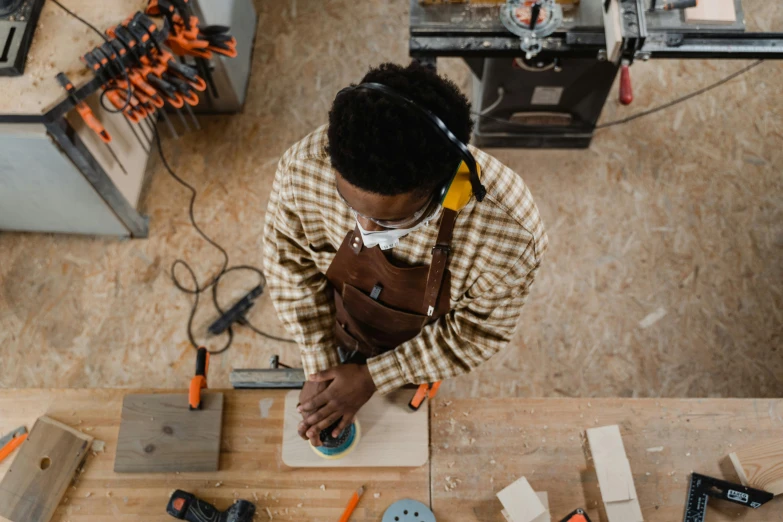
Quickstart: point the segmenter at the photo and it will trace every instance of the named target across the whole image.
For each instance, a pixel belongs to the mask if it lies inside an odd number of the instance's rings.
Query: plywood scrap
[[[744,448],[728,455],[743,485],[765,490],[777,495],[783,494],[783,438],[779,438],[761,442],[752,446]]]
[[[193,411],[189,410],[187,394],[127,394],[123,400],[122,417],[113,471],[121,473],[164,472],[183,472],[218,471],[224,397],[222,393],[202,393],[202,409]]]
[[[735,0],[700,0],[697,6],[685,10],[686,23],[723,24],[733,24],[736,20]]]
[[[504,508],[501,512],[506,519],[511,522],[550,522],[551,518],[548,509],[548,498],[546,493],[541,494],[534,492],[528,481],[525,477],[522,477],[496,494]]]
[[[21,446],[17,455],[0,483],[0,518],[4,517],[12,522],[48,522],[51,518],[79,466],[86,456],[93,438],[44,415],[37,420],[27,439]]]
[[[636,492],[630,465],[626,455],[618,425],[612,425],[586,430],[587,436],[607,516],[609,522],[643,522],[643,519]]]

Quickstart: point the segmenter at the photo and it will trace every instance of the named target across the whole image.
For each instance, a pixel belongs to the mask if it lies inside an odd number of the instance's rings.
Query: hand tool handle
[[[3,447],[0,451],[0,461],[2,461],[12,453],[18,446],[22,444],[26,439],[28,435],[26,433],[14,438]]]
[[[633,93],[630,74],[629,65],[626,61],[621,64],[621,71],[619,91],[619,100],[622,105],[629,105],[633,100]]]
[[[668,2],[664,2],[663,7],[662,5],[663,10],[677,10],[695,7],[697,6],[698,0],[673,0]]]
[[[418,388],[414,396],[411,400],[408,405],[410,409],[417,412],[421,405],[427,396],[429,391],[429,383],[422,383]]]

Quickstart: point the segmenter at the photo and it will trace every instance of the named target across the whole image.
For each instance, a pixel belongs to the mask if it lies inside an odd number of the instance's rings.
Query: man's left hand
[[[344,364],[310,376],[309,381],[318,382],[331,381],[325,390],[311,398],[299,406],[299,412],[314,412],[305,418],[306,435],[313,446],[321,446],[319,435],[322,430],[327,428],[342,417],[341,421],[332,433],[332,437],[337,437],[341,431],[352,423],[357,412],[371,397],[376,389],[367,365],[351,364]]]

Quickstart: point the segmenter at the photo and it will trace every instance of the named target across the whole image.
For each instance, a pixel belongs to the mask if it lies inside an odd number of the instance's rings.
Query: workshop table
[[[69,487],[51,522],[166,522],[175,520],[164,512],[166,504],[174,489],[189,491],[210,502],[220,509],[227,509],[237,497],[256,503],[259,514],[255,520],[268,520],[267,507],[274,520],[327,521],[337,521],[354,491],[364,484],[365,493],[352,517],[352,521],[378,521],[389,504],[401,498],[411,498],[429,503],[429,466],[413,469],[374,468],[318,469],[289,469],[281,461],[284,398],[288,390],[221,390],[225,395],[220,463],[220,472],[202,473],[121,474],[113,472],[123,398],[128,393],[172,393],[172,391],[102,389],[80,390],[0,390],[0,434],[22,425],[31,430],[37,417],[45,414],[105,442],[105,452],[90,452],[73,488]],[[14,457],[16,452],[0,464],[0,476],[4,475]],[[263,417],[268,405],[268,399],[273,399],[267,415]],[[265,400],[264,409],[259,402]]]
[[[548,492],[552,521],[557,522],[578,507],[585,508],[593,522],[606,522],[595,472],[585,454],[584,429],[613,424],[619,424],[645,522],[678,522],[683,520],[686,495],[691,471],[739,483],[726,455],[761,440],[783,437],[783,400],[749,399],[472,399],[449,401],[446,396],[437,399],[431,411],[431,498],[433,510],[439,521],[504,521],[496,493],[524,475],[534,490]],[[738,519],[744,522],[764,522],[783,521],[783,498],[778,497],[756,510],[717,500],[709,500],[706,522],[719,522]]]
[[[163,511],[170,494],[178,488],[190,491],[224,509],[239,497],[255,502],[263,520],[268,506],[275,520],[336,521],[354,490],[363,484],[367,489],[351,521],[379,521],[386,507],[398,498],[413,498],[431,505],[439,521],[502,521],[497,492],[523,475],[536,491],[547,491],[554,522],[577,507],[585,507],[594,522],[604,522],[597,480],[585,453],[584,430],[590,427],[619,424],[646,522],[677,522],[682,520],[689,473],[693,471],[734,481],[738,480],[725,455],[760,440],[783,436],[783,400],[721,399],[473,399],[451,401],[440,396],[431,405],[431,465],[413,469],[289,469],[281,461],[284,390],[226,390],[219,473],[115,474],[113,468],[123,395],[130,393],[152,393],[144,390],[0,390],[0,434],[24,424],[30,429],[38,416],[46,414],[106,442],[105,451],[88,455],[82,472],[53,516],[54,522],[139,521],[172,521]],[[740,519],[744,522],[783,521],[783,500],[777,498],[755,511],[718,501],[711,501],[706,522],[719,522]],[[262,416],[261,400],[273,399],[266,418]],[[0,465],[0,477],[6,472],[14,455]]]

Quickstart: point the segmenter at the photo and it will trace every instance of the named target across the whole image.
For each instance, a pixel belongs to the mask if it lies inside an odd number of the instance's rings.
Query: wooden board
[[[407,405],[413,392],[409,390],[401,390],[385,396],[374,395],[357,415],[360,425],[361,437],[355,449],[343,458],[335,460],[324,459],[314,453],[308,442],[301,439],[296,431],[302,417],[296,410],[300,390],[293,390],[286,395],[282,456],[283,463],[291,467],[314,467],[323,468],[356,467],[415,467],[422,466],[427,462],[429,455],[429,425],[427,408],[423,408],[416,412],[411,411]]]
[[[268,520],[267,507],[276,521],[334,522],[339,519],[351,496],[359,486],[365,485],[365,492],[350,522],[378,522],[388,505],[403,498],[412,498],[429,505],[429,466],[408,469],[396,468],[353,468],[325,470],[312,468],[289,469],[281,461],[284,390],[224,390],[224,408],[220,471],[207,473],[118,474],[113,471],[123,400],[130,390],[98,389],[11,390],[0,388],[0,434],[22,425],[31,427],[38,416],[45,414],[74,426],[105,442],[105,451],[90,453],[73,490],[69,488],[53,517],[51,522],[171,522],[175,520],[165,513],[165,506],[172,491],[177,488],[192,492],[224,510],[240,497],[256,504],[259,514],[257,521]],[[13,456],[0,463],[0,477],[9,468]],[[155,393],[146,389],[133,392]],[[163,391],[168,394],[183,390]]]
[[[0,517],[4,517],[12,522],[48,522],[73,478],[76,471],[85,458],[93,438],[45,416],[37,420],[26,441],[22,443],[13,462],[0,483]]]
[[[641,510],[638,501],[629,460],[628,461],[618,425],[611,425],[588,429],[586,432],[594,467],[606,513],[609,522],[643,522]]]
[[[736,13],[734,0],[699,0],[697,7],[685,9],[685,18],[687,23],[718,24],[730,24],[736,22]]]
[[[727,454],[760,441],[783,437],[783,400],[693,399],[514,399],[451,399],[441,392],[431,406],[431,430],[432,508],[437,519],[453,522],[504,522],[496,493],[521,476],[525,476],[535,491],[547,491],[552,521],[558,521],[578,507],[585,509],[593,522],[607,522],[597,478],[586,452],[584,433],[587,428],[615,424],[620,425],[625,452],[630,463],[637,495],[645,522],[670,522],[682,520],[689,477],[691,470],[735,482],[740,481],[724,458]],[[728,503],[710,502],[707,522],[776,522],[783,513],[782,495],[756,511]]]
[[[202,410],[189,411],[188,394],[129,394],[123,400],[122,418],[114,467],[114,471],[120,473],[204,471],[217,471],[219,464],[220,444],[222,427],[223,393],[208,392],[202,394]]]
[[[783,494],[783,434],[778,438],[758,443],[731,453],[729,457],[743,484],[749,486],[765,490],[777,495]]]
[[[608,60],[615,63],[619,62],[622,40],[622,30],[620,18],[620,10],[618,0],[611,0],[607,12],[602,9],[603,17],[607,56]]]

